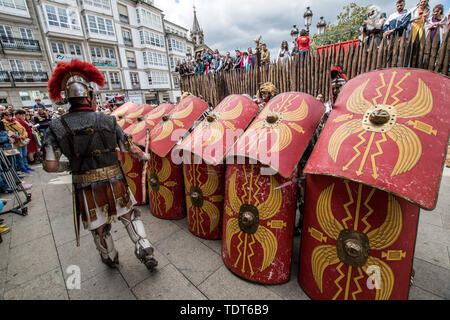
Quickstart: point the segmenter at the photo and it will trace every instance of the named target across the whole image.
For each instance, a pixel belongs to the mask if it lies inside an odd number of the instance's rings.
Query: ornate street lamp
[[[305,12],[304,15],[305,25],[307,29],[307,30],[309,34],[309,26],[311,26],[312,22],[312,18],[313,14],[309,7],[307,7]]]
[[[320,17],[320,21],[317,24],[318,35],[323,35],[325,33],[326,25],[326,20],[325,22],[324,17]]]
[[[297,25],[294,25],[290,33],[294,44],[296,43],[296,39],[297,39],[299,35],[299,31],[297,27],[295,26]]]

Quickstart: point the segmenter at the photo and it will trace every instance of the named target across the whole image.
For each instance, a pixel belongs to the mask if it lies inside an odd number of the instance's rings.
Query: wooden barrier
[[[427,69],[448,76],[449,72],[450,41],[449,36],[449,30],[442,38],[442,43],[440,43],[439,28],[432,42],[429,34],[421,38],[417,37],[414,43],[404,35],[400,37],[384,38],[378,46],[373,38],[359,42],[356,46],[352,45],[346,46],[339,44],[322,49],[319,55],[317,51],[295,56],[284,63],[280,61],[271,63],[269,67],[252,68],[249,72],[244,73],[234,70],[228,73],[197,75],[183,77],[180,82],[182,91],[187,91],[203,99],[215,107],[227,96],[231,94],[247,94],[253,97],[257,92],[260,84],[269,81],[273,83],[280,92],[298,91],[303,92],[316,96],[321,93],[327,101],[331,91],[329,73],[330,68],[335,65],[340,65],[349,79],[366,72],[386,68],[403,68],[407,67]]]

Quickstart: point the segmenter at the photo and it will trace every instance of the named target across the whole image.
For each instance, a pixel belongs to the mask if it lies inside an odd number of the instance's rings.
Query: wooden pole
[[[440,38],[440,33],[439,29],[438,29],[432,42],[431,54],[429,64],[427,69],[431,71],[434,70],[436,59],[438,54]],[[424,68],[426,67],[425,65]]]
[[[445,33],[442,38],[443,39],[439,50],[438,56],[434,70],[434,72],[438,72],[441,70],[443,62],[445,57],[444,56],[446,52],[447,54],[447,44],[449,32]],[[435,35],[435,37],[439,37],[438,36],[439,29],[438,31]],[[448,65],[447,68],[448,70]]]

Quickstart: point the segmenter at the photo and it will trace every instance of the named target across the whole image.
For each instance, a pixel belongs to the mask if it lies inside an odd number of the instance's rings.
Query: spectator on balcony
[[[270,52],[267,48],[266,44],[262,44],[261,47],[261,66],[267,66],[267,68],[269,67],[270,63]]]
[[[279,60],[284,63],[286,63],[290,56],[289,47],[288,48],[288,43],[287,41],[283,41],[280,48],[278,52],[278,60]]]
[[[383,27],[384,36],[387,37],[393,34],[400,37],[402,36],[408,25],[410,19],[410,15],[405,8],[405,0],[397,0],[396,5],[397,12],[391,14],[384,24]]]
[[[248,53],[250,60],[251,58],[251,63],[252,67],[255,66],[256,66],[257,62],[257,58],[256,54],[254,54],[251,47],[249,48],[248,49]]]
[[[205,49],[204,50],[204,54],[203,52],[202,60],[204,64],[205,65],[209,65],[212,59],[213,59],[213,55]]]
[[[300,31],[300,35],[296,40],[299,52],[300,55],[305,54],[306,54],[309,52],[310,48],[309,43],[310,45],[310,38],[308,35],[308,31],[303,29]]]
[[[217,53],[215,55],[213,60],[214,64],[214,70],[216,74],[222,71],[223,67],[223,60],[218,51],[216,49]]]
[[[444,10],[444,8],[442,4],[438,4],[440,5],[436,5],[433,9],[432,15],[428,20],[426,24],[426,30],[431,33],[431,40],[432,42],[437,32],[439,29],[440,41],[442,44],[443,36],[445,34],[448,23],[448,21],[447,17],[443,14]]]
[[[243,55],[241,62],[241,71],[244,72],[248,72],[250,69],[252,65],[252,62],[247,52],[244,52]]]
[[[204,72],[207,74],[214,74],[215,72],[215,61],[214,59],[210,61],[212,62],[207,66],[207,70]]]
[[[226,72],[228,72],[232,70],[233,68],[233,58],[230,56],[230,52],[227,52],[223,64],[223,70]]]
[[[236,57],[233,63],[233,69],[239,72],[240,71],[241,71],[242,56],[242,52],[241,54],[240,50],[235,50],[236,56]]]
[[[178,61],[176,67],[175,66],[175,71],[176,73],[177,71],[182,78],[185,74],[185,69],[183,65],[182,66],[181,61]]]
[[[35,105],[33,106],[33,110],[36,111],[37,111],[37,110],[39,107],[43,109],[43,110],[47,110],[46,109],[45,105],[41,103],[41,99],[37,98],[36,100],[35,98]]]
[[[203,64],[201,59],[200,58],[197,62],[197,64],[195,68],[195,71],[194,71],[196,75],[200,75],[204,74],[205,70],[204,64]]]
[[[427,22],[429,15],[430,8],[428,4],[429,0],[421,0],[419,4],[415,8],[410,9],[409,13],[411,14],[411,18],[409,26],[409,30],[412,34],[412,44],[418,36],[420,40],[424,32],[425,23]]]
[[[49,114],[48,110],[41,108],[43,107],[38,107],[33,118],[33,122],[37,125],[38,125],[38,130],[41,135],[41,136],[45,136],[46,131],[49,127],[51,118]]]

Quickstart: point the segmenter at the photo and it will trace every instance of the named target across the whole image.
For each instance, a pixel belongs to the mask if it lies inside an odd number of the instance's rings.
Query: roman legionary
[[[145,229],[138,210],[133,207],[135,200],[128,187],[116,154],[116,148],[119,147],[121,151],[128,152],[134,157],[144,160],[150,158],[140,148],[134,145],[117,124],[115,117],[101,113],[93,112],[96,108],[94,90],[90,83],[93,82],[102,87],[105,81],[101,73],[91,64],[73,59],[70,63],[58,63],[48,83],[49,94],[52,101],[69,104],[70,108],[68,113],[52,121],[43,143],[45,153],[44,170],[51,172],[71,171],[73,180],[74,216],[77,243],[79,247],[79,221],[80,215],[85,229],[91,231],[103,262],[112,268],[117,267],[119,260],[110,231],[112,222],[118,219],[124,224],[135,246],[135,255],[151,271],[158,265],[153,255],[154,250],[146,237]],[[59,161],[62,154],[70,161]]]

